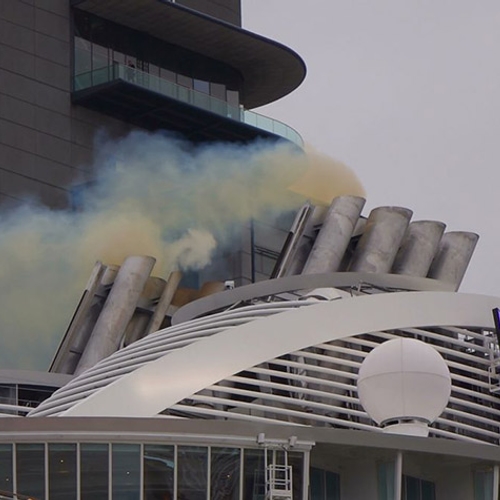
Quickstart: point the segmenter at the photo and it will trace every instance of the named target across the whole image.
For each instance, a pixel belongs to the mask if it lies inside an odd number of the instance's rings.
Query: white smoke
[[[222,144],[197,146],[165,135],[135,132],[118,141],[102,141],[96,148],[100,153],[94,163],[95,180],[79,193],[79,205],[75,211],[63,210],[56,211],[32,204],[8,213],[0,213],[0,333],[2,340],[0,358],[3,367],[46,369],[66,327],[90,272],[96,260],[119,265],[127,255],[138,254],[152,255],[158,259],[153,274],[166,277],[172,269],[199,269],[208,264],[217,243],[230,241],[231,229],[253,218],[260,218],[298,207],[305,197],[287,189],[307,170],[310,158],[289,145],[258,142],[248,146]]]

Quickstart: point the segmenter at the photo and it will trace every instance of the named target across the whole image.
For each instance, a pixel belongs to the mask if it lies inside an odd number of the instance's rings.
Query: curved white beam
[[[401,292],[365,296],[328,302],[278,314],[227,330],[168,354],[126,375],[60,414],[60,416],[93,416],[150,417],[207,387],[248,368],[291,352],[334,340],[369,332],[400,328],[439,326],[476,327],[493,328],[492,309],[500,304],[500,298],[443,292]]]

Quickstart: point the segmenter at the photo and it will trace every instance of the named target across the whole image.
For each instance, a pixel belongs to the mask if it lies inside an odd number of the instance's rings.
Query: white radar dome
[[[372,350],[361,365],[358,376],[358,395],[362,405],[371,418],[381,426],[393,427],[392,432],[424,435],[428,434],[427,425],[436,420],[446,407],[451,393],[451,378],[447,365],[439,353],[431,346],[415,339],[401,338],[387,341]]]

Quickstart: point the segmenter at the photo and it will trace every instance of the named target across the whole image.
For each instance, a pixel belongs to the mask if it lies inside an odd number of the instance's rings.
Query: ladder
[[[265,452],[265,500],[292,500],[293,497],[292,466],[288,464],[288,453],[286,449],[282,451],[284,458],[284,464],[278,464],[277,462],[278,450],[266,449]]]

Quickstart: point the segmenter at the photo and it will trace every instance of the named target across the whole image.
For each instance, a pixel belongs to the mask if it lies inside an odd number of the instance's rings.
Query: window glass
[[[421,500],[420,491],[420,480],[416,478],[408,476],[404,476],[403,482],[404,492],[403,498],[406,500]]]
[[[311,496],[311,500],[324,500],[325,496],[325,483],[324,485],[325,478],[324,471],[320,469],[314,467],[310,469],[310,482]]]
[[[227,102],[231,105],[236,107],[239,106],[239,92],[237,91],[231,90],[227,90]]]
[[[422,481],[421,488],[422,496],[422,500],[435,500],[435,488],[434,483],[427,481]]]
[[[208,81],[199,80],[194,78],[193,82],[193,86],[194,90],[208,94],[210,93],[210,85]]]
[[[177,77],[177,83],[182,86],[185,87],[189,88],[193,88],[193,79],[189,77],[182,75],[178,74]]]
[[[264,450],[258,449],[244,449],[244,473],[243,500],[264,500],[265,496],[265,473]]]
[[[177,495],[179,499],[186,500],[206,500],[207,496],[208,456],[208,449],[205,447],[183,446],[178,446],[177,467],[178,490]]]
[[[8,492],[13,492],[13,469],[12,450],[12,446],[9,444],[0,444],[0,490]]]
[[[173,72],[167,69],[163,68],[159,68],[160,73],[160,77],[174,83],[176,83],[176,74]]]
[[[294,500],[298,500],[302,498],[303,478],[303,453],[299,452],[288,452],[288,464],[292,466],[292,474],[293,496]]]
[[[140,495],[140,445],[130,444],[112,444],[112,496],[113,500],[137,500]]]
[[[39,500],[45,499],[45,448],[43,444],[17,444],[16,449],[17,493],[36,498]]]
[[[493,471],[489,470],[478,470],[474,472],[474,500],[489,500],[493,499]]]
[[[222,84],[214,83],[210,83],[210,94],[218,99],[225,101],[226,99],[226,89],[224,85]]]
[[[338,474],[328,471],[327,470],[325,474],[326,498],[328,500],[340,500],[340,478]]]
[[[107,444],[99,444],[83,443],[80,445],[81,475],[81,500],[107,500],[109,488],[108,482],[109,474],[109,450]]]
[[[49,496],[51,499],[70,500],[76,500],[77,496],[76,465],[76,444],[49,444]]]
[[[144,448],[144,500],[172,500],[173,496],[174,480],[174,473],[175,453],[174,446],[156,445],[146,445]]]
[[[238,500],[239,496],[240,462],[240,450],[233,448],[217,448],[213,447],[211,450],[211,500]]]
[[[378,488],[379,492],[378,497],[379,500],[392,500],[395,494],[394,490],[395,476],[395,462],[388,462],[384,463],[380,463],[378,466]]]

